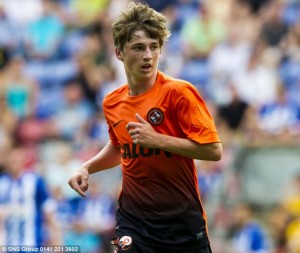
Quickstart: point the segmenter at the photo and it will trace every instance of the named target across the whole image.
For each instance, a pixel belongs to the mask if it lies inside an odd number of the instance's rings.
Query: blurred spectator
[[[16,129],[18,119],[17,118],[9,107],[8,108],[7,102],[6,95],[5,97],[4,91],[0,91],[0,112],[1,110],[0,119],[0,131],[3,132],[4,135],[13,136],[14,133]],[[5,138],[0,138],[2,142]]]
[[[238,25],[233,25],[228,28],[228,34],[225,40],[217,44],[212,50],[209,56],[208,61],[209,65],[209,69],[211,73],[210,84],[210,97],[215,103],[219,105],[223,105],[229,103],[232,98],[232,89],[233,88],[229,87],[231,77],[237,73],[241,72],[248,61],[251,53],[251,44],[242,37]]]
[[[36,107],[36,102],[38,91],[36,83],[24,73],[24,66],[26,62],[22,56],[23,55],[15,54],[10,60],[5,70],[3,77],[3,82],[1,85],[3,86],[8,106],[15,116],[19,119],[23,118],[29,115],[34,115]]]
[[[71,201],[78,202],[78,196],[68,186],[67,182],[70,176],[74,174],[77,170],[81,163],[74,155],[75,154],[73,148],[70,143],[66,142],[60,142],[56,143],[53,143],[51,148],[56,150],[51,152],[53,152],[53,158],[45,164],[44,175],[50,188],[51,189],[55,189],[61,193],[62,197]]]
[[[118,88],[120,85],[121,84],[117,82],[117,74],[115,69],[113,68],[107,68],[106,71],[105,80],[104,78],[99,88],[97,94],[97,103],[99,108],[102,109],[102,101],[105,95],[112,91],[114,90],[112,89]]]
[[[8,18],[20,26],[22,27],[19,28],[24,28],[23,25],[27,24],[39,18],[42,12],[42,1],[44,0],[25,0],[27,1],[19,0],[1,0],[2,3],[7,14]]]
[[[61,243],[60,232],[58,225],[55,220],[54,216],[55,210],[54,202],[52,202],[46,185],[44,179],[39,175],[33,171],[25,171],[25,149],[21,146],[15,146],[8,152],[7,161],[4,174],[0,178],[0,222],[3,229],[1,232],[2,238],[1,245],[7,245],[18,246],[22,245],[27,246],[58,245]]]
[[[9,55],[8,50],[6,47],[0,46],[0,71],[4,68],[5,68],[9,59]]]
[[[291,100],[300,105],[300,99],[299,101],[300,91],[300,72],[298,71],[300,67],[300,23],[291,27],[283,43],[282,42],[283,56],[282,61],[278,69],[281,78],[285,89],[286,89],[289,100]]]
[[[268,46],[273,47],[279,46],[285,37],[287,33],[288,29],[287,25],[283,22],[282,17],[282,15],[284,4],[282,0],[276,0],[274,1],[268,1],[268,3],[263,7],[261,11],[262,19],[263,22],[262,25],[260,37],[263,42],[264,43]]]
[[[254,12],[252,13],[257,14],[264,6],[265,5],[270,1],[268,0],[255,0],[249,1],[239,0],[237,1],[244,2],[242,1],[247,2],[247,3],[250,7],[251,8],[251,12]]]
[[[115,208],[115,202],[114,198],[100,189],[99,179],[93,178],[90,183],[88,195],[86,199],[80,199],[75,206],[74,203],[71,199],[65,196],[62,191],[62,187],[57,185],[52,188],[53,190],[58,208],[57,217],[64,230],[64,234],[63,239],[64,245],[79,245],[84,252],[89,253],[89,252],[94,253],[107,253],[111,251],[110,241],[115,227],[115,220],[114,216]]]
[[[299,242],[300,234],[300,179],[299,168],[293,178],[288,182],[284,191],[283,192],[282,206],[286,211],[288,218],[284,228],[283,234],[285,241],[285,245],[288,252],[293,252],[297,253],[300,252],[300,240]]]
[[[219,21],[219,22],[226,23],[228,22],[230,13],[231,6],[233,2],[233,0],[226,1],[218,0],[210,0],[209,2],[211,3],[207,4],[207,8],[208,8],[210,13],[211,13],[212,18]]]
[[[223,24],[213,19],[210,14],[206,5],[207,3],[203,2],[203,3],[199,5],[198,10],[199,11],[197,15],[187,20],[183,26],[181,35],[184,39],[183,42],[185,45],[184,50],[185,56],[189,59],[206,59],[214,46],[218,43],[223,40],[226,34],[226,30]]]
[[[290,180],[286,186],[286,188],[284,194],[284,198],[282,201],[283,205],[293,218],[297,218],[300,217],[300,172],[297,172],[294,177]]]
[[[145,3],[146,3],[151,7],[160,12],[161,12],[171,5],[176,5],[178,1],[179,0],[172,0],[162,1],[150,0],[146,0]]]
[[[84,36],[84,42],[83,40],[84,45],[81,49],[80,52],[82,56],[87,62],[88,66],[110,65],[110,56],[111,58],[110,52],[106,49],[108,49],[108,45],[105,45],[104,36],[104,27],[95,25],[95,26],[86,32]]]
[[[78,214],[78,201],[74,201],[74,199],[66,197],[66,195],[63,191],[63,186],[62,188],[60,184],[52,184],[50,187],[51,192],[56,205],[57,206],[56,211],[56,217],[57,221],[60,225],[63,231],[69,230],[71,228],[71,224],[75,221],[77,220]]]
[[[55,11],[55,9],[57,6],[56,2],[51,0],[42,0],[42,16],[32,22],[28,25],[26,29],[25,40],[25,52],[26,56],[30,59],[39,59],[44,60],[51,59],[55,59],[56,54],[59,46],[62,40],[64,29],[64,25]]]
[[[180,73],[183,66],[183,56],[182,52],[183,46],[183,39],[180,34],[182,26],[184,22],[183,17],[179,16],[185,11],[179,11],[179,6],[173,5],[168,5],[163,11],[164,16],[168,19],[168,27],[172,34],[168,39],[168,43],[164,44],[164,49],[161,56],[159,64],[161,70],[174,76],[179,76]],[[192,10],[192,5],[188,7]],[[180,5],[182,9],[185,7]],[[188,1],[185,1],[187,5]],[[176,62],[176,64],[173,63]]]
[[[92,231],[105,235],[105,233],[112,233],[115,226],[115,220],[114,216],[115,204],[116,204],[111,195],[105,192],[104,191],[103,187],[97,178],[95,178],[90,181],[89,187],[89,191],[86,199],[81,199],[80,207],[82,211],[83,218],[86,224]]]
[[[203,91],[203,96],[206,97],[206,86],[209,80],[208,67],[207,59],[213,48],[226,37],[226,28],[224,24],[218,21],[213,19],[205,1],[198,6],[198,11],[197,15],[191,17],[185,21],[181,30],[180,35],[182,39],[182,52],[184,56],[184,63],[180,72],[179,77],[193,83],[199,90]]]
[[[288,251],[294,253],[299,253],[300,251],[300,239],[299,241],[300,235],[300,216],[298,217],[289,223],[286,230],[287,246]]]
[[[300,23],[300,2],[297,0],[289,0],[285,2],[285,5],[283,10],[282,17],[284,21],[287,25],[292,26]]]
[[[77,76],[78,82],[81,86],[85,96],[89,101],[96,109],[100,107],[97,101],[97,94],[101,87],[102,83],[111,78],[111,64],[110,55],[107,47],[105,44],[102,34],[100,34],[104,31],[92,31],[85,35],[83,41],[84,45],[82,49],[77,53],[75,57],[78,68],[78,72]]]
[[[102,250],[99,252],[109,252],[111,246],[110,243],[111,239],[114,234],[115,226],[115,215],[116,203],[112,196],[104,191],[103,187],[97,178],[93,178],[90,182],[89,186],[89,190],[87,198],[81,200],[79,204],[79,209],[81,220],[87,230],[96,235],[97,235],[102,245]]]
[[[105,11],[110,1],[106,0],[89,0],[88,4],[87,5],[85,1],[79,0],[70,0],[70,8],[73,15],[73,24],[78,27],[85,28],[97,22],[99,18],[101,18],[102,15]]]
[[[235,29],[239,31],[239,36],[243,42],[249,44],[253,46],[257,41],[261,27],[262,20],[253,11],[251,4],[253,1],[236,0],[232,0],[229,15],[228,14],[227,28],[230,29],[229,27],[235,27]]]
[[[261,224],[253,220],[253,213],[250,206],[245,203],[238,203],[234,208],[232,213],[234,225],[234,232],[232,248],[232,253],[265,253],[270,252],[269,250],[268,239]]]
[[[19,50],[20,48],[20,44],[22,36],[21,34],[22,34],[19,27],[13,21],[8,18],[4,5],[4,1],[2,0],[0,2],[0,70],[5,67],[9,59],[9,54],[15,50]]]
[[[244,127],[247,123],[246,118],[247,111],[249,107],[249,106],[246,102],[241,99],[234,85],[229,85],[228,89],[231,94],[231,100],[229,103],[225,105],[221,105],[218,110],[219,117],[223,120],[224,120],[230,130],[238,132],[239,131],[243,131],[243,125]]]
[[[265,48],[258,45],[253,50],[249,60],[242,70],[234,74],[232,78],[233,83],[236,87],[238,93],[242,100],[255,108],[259,108],[263,103],[268,103],[274,101],[276,96],[277,86],[278,80],[278,76],[274,67],[270,67],[265,64],[262,60],[262,54]]]
[[[264,104],[262,106],[258,116],[258,125],[265,133],[270,135],[271,141],[275,136],[277,141],[286,139],[286,141],[293,142],[295,141],[295,136],[300,135],[300,107],[297,103],[288,100],[287,93],[285,89],[279,85],[277,93],[277,98],[272,102]]]
[[[108,5],[106,12],[107,10],[107,15],[109,16],[110,20],[114,20],[120,12],[121,10],[130,0],[110,0],[109,3],[109,7]]]
[[[16,128],[17,123],[17,119],[12,112],[8,107],[6,102],[6,98],[2,91],[0,89],[0,112],[1,110],[0,117],[0,169],[0,174],[4,170],[6,153],[7,153],[13,141],[13,135]]]
[[[63,88],[63,92],[64,98],[63,104],[59,111],[55,114],[53,119],[57,129],[57,136],[68,140],[77,141],[83,138],[86,134],[86,129],[89,119],[93,116],[94,111],[90,103],[84,98],[82,89],[77,79],[72,79],[67,81]]]
[[[35,115],[30,115],[23,118],[19,121],[14,133],[16,139],[21,142],[28,147],[28,145],[37,145],[42,142],[50,139],[56,137],[56,131],[55,126],[51,120],[45,119],[38,119],[40,118],[33,116]]]
[[[212,197],[215,192],[218,191],[218,188],[222,179],[222,168],[219,163],[215,164],[207,161],[197,161],[196,163],[197,173],[198,179],[199,189],[203,203],[207,204],[208,198]]]
[[[106,121],[102,110],[101,110],[89,121],[88,132],[90,139],[91,137],[92,142],[96,143],[96,146],[102,148],[109,139],[109,135],[107,129],[107,123]]]
[[[76,222],[73,222],[71,227],[72,229],[65,231],[64,240],[64,245],[80,245],[80,248],[83,249],[84,253],[103,253],[99,250],[101,246],[101,242],[98,236],[87,229],[86,230],[85,224],[79,221],[74,221]]]
[[[290,217],[289,223],[287,224],[285,232],[287,249],[291,252],[295,252],[296,253],[300,252],[300,240],[299,242],[300,234],[300,176],[299,169],[298,169],[294,177],[288,183],[285,193],[283,201],[282,201],[284,206],[289,213]]]
[[[272,246],[273,250],[272,253],[284,253],[288,252],[287,246],[286,229],[291,219],[290,215],[288,211],[284,206],[284,205],[279,204],[269,210],[269,214],[270,214],[267,219],[269,230],[270,235],[272,239]]]

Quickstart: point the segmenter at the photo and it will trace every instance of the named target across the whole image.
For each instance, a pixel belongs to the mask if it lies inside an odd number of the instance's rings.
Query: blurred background
[[[112,253],[109,243],[115,227],[114,219],[121,179],[120,167],[114,168],[91,176],[90,188],[86,199],[79,198],[68,186],[67,180],[82,162],[99,152],[108,139],[106,123],[102,113],[101,103],[104,95],[126,82],[122,64],[115,59],[111,30],[111,23],[128,0],[0,0],[0,233],[0,245],[81,245],[81,253]],[[196,161],[202,200],[207,212],[213,253],[300,253],[300,0],[150,0],[145,2],[166,16],[172,35],[164,47],[159,68],[169,75],[187,80],[197,87],[213,115],[223,144],[224,152],[222,160],[218,162]]]

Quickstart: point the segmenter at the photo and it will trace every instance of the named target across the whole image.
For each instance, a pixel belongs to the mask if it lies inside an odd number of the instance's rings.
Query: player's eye
[[[152,47],[151,45],[151,50],[155,51],[156,50],[160,47],[157,45],[153,45]]]
[[[133,50],[136,51],[141,51],[142,49],[142,47],[140,46],[137,46],[133,47]]]

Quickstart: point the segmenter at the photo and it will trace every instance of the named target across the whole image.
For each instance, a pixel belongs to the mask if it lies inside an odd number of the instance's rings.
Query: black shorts
[[[208,245],[205,247],[197,249],[179,249],[181,250],[175,249],[169,249],[154,247],[147,246],[137,241],[131,240],[133,239],[129,236],[125,236],[120,238],[118,237],[113,238],[111,243],[115,246],[115,250],[114,253],[212,253],[210,245]]]

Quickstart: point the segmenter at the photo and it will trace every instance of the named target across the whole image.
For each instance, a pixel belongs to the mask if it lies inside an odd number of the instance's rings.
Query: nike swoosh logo
[[[116,127],[119,123],[123,121],[122,119],[117,122],[113,124],[113,127]]]

